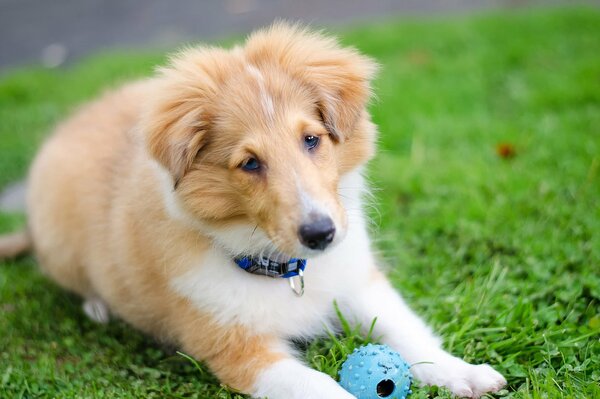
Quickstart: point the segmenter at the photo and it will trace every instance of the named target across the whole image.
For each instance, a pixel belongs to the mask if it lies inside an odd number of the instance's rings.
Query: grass
[[[578,8],[419,20],[404,20],[353,28],[342,32],[343,41],[375,57],[383,66],[375,87],[379,99],[370,107],[381,132],[379,155],[370,166],[370,176],[376,187],[377,211],[371,211],[378,248],[390,266],[389,275],[413,307],[436,328],[449,350],[471,362],[489,362],[506,376],[510,385],[497,396],[511,398],[600,398],[600,12],[596,9]],[[220,385],[202,366],[156,344],[118,320],[102,327],[85,320],[78,299],[57,288],[36,270],[34,259],[26,258],[0,265],[0,397],[88,397],[109,398],[158,397],[241,398]],[[0,187],[23,177],[36,148],[51,126],[79,103],[124,80],[149,73],[164,57],[151,54],[107,54],[89,58],[65,70],[24,69],[3,76],[0,83]],[[334,375],[348,351],[366,341],[348,326],[343,335],[306,344],[306,357],[312,366]],[[0,231],[10,231],[24,223],[21,215],[0,214]],[[415,389],[412,398],[449,397],[448,392],[435,388]],[[498,144],[515,147],[514,157],[498,156]]]

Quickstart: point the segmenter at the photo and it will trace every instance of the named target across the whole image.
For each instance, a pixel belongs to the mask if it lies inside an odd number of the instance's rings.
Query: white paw
[[[278,362],[263,372],[257,381],[253,398],[284,399],[356,399],[356,397],[347,392],[335,381],[327,375],[307,367],[294,360],[289,359]]]
[[[496,392],[506,385],[506,381],[504,377],[487,364],[476,365],[472,365],[454,357],[448,356],[448,357],[429,363],[415,364],[411,369],[414,377],[426,385],[432,385],[443,386],[447,388],[455,395],[459,397],[478,398],[489,392]]]
[[[84,302],[83,306],[83,310],[86,315],[92,320],[98,323],[103,324],[108,323],[110,319],[110,315],[108,307],[105,302],[99,299],[95,298],[93,299],[88,299]]]

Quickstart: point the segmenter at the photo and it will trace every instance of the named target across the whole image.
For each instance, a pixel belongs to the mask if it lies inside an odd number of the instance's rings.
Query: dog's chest
[[[287,337],[308,337],[321,333],[330,324],[334,310],[334,301],[345,297],[355,290],[361,279],[360,273],[347,273],[350,267],[344,259],[336,259],[335,254],[310,261],[307,265],[305,276],[305,292],[301,297],[297,296],[291,288],[288,279],[267,277],[250,274],[239,268],[220,251],[214,250],[207,254],[200,264],[172,281],[172,287],[180,294],[190,299],[200,311],[208,313],[220,323],[224,325],[241,325],[258,333],[270,333]]]

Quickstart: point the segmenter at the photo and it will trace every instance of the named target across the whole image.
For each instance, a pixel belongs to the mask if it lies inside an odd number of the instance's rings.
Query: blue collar
[[[302,275],[307,263],[306,259],[301,259],[293,258],[286,262],[279,262],[260,256],[242,256],[234,259],[235,263],[242,269],[253,274],[266,276],[274,278],[290,278]]]

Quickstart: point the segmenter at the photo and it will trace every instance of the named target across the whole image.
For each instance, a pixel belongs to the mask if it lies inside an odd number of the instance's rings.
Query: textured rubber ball
[[[413,392],[410,389],[412,378],[408,365],[397,352],[384,345],[377,345],[369,344],[355,350],[344,363],[339,373],[341,386],[359,399],[378,399],[382,398],[393,399],[404,399]]]

